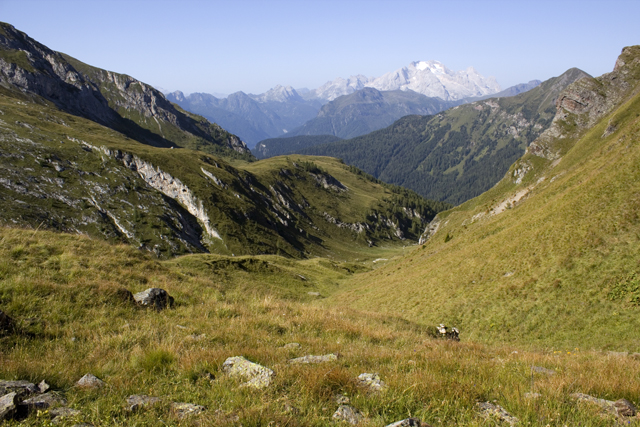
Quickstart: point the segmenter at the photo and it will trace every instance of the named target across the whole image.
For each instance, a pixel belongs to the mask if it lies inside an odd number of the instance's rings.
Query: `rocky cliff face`
[[[240,139],[203,119],[191,116],[178,109],[166,99],[162,93],[132,77],[95,68],[48,48],[7,24],[0,24],[0,85],[39,96],[53,103],[63,111],[86,118],[112,128],[142,142],[161,147],[198,145],[201,149],[208,145],[215,151],[231,150],[236,153],[250,157],[250,151]]]
[[[563,154],[563,150],[558,142],[570,138],[575,138],[591,127],[623,101],[635,95],[639,89],[638,84],[640,77],[640,46],[633,46],[624,48],[616,63],[613,71],[597,78],[586,77],[578,80],[561,92],[556,101],[556,113],[551,126],[527,149],[531,154],[551,160],[558,160]],[[610,123],[607,132],[612,132],[615,128],[615,123]]]

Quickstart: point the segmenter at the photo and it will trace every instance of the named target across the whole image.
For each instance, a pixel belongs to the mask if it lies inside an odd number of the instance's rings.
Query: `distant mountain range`
[[[434,115],[405,116],[386,128],[350,139],[340,140],[313,146],[305,141],[298,142],[298,148],[287,144],[285,140],[262,141],[253,152],[259,159],[272,153],[289,154],[276,145],[291,147],[294,153],[336,157],[384,181],[409,188],[426,197],[455,204],[461,203],[486,191],[502,178],[512,163],[523,154],[528,145],[550,126],[556,110],[555,102],[560,92],[572,82],[588,75],[580,70],[572,68],[559,77],[550,79],[539,85],[535,81],[501,93],[508,95],[535,85],[533,89],[516,95],[482,100],[454,107]],[[334,103],[346,97],[337,98]]]
[[[386,126],[404,115],[413,114],[433,114],[455,105],[499,92],[501,88],[493,77],[485,78],[470,67],[463,71],[453,72],[437,61],[413,62],[405,67],[376,78],[371,78],[360,75],[329,81],[317,89],[298,92],[290,86],[278,86],[262,94],[256,95],[237,92],[225,98],[219,98],[209,94],[197,93],[186,95],[179,91],[166,94],[167,99],[194,113],[201,115],[239,136],[243,141],[252,146],[265,139],[284,136],[329,134],[343,138],[358,136]],[[323,105],[333,101],[339,102],[325,109]],[[345,99],[337,99],[358,93]],[[515,92],[522,89],[513,88]]]

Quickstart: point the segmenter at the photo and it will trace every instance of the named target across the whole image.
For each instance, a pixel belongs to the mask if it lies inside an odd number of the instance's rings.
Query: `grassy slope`
[[[317,165],[340,180],[350,190],[342,192],[322,188],[308,172],[294,165],[294,159],[301,163],[306,161],[303,156],[273,159],[253,163],[216,157],[188,149],[165,149],[142,144],[88,120],[61,112],[41,101],[37,102],[3,89],[0,98],[0,108],[3,112],[0,128],[4,146],[11,155],[0,157],[5,169],[0,176],[27,189],[42,188],[45,196],[31,197],[4,187],[0,193],[3,222],[35,227],[42,223],[42,227],[100,235],[112,241],[124,241],[153,248],[157,244],[164,256],[202,250],[182,243],[169,244],[161,235],[171,235],[164,214],[169,208],[164,197],[150,189],[138,176],[113,157],[98,150],[83,150],[82,140],[93,146],[136,155],[180,180],[202,201],[213,225],[223,238],[222,243],[216,239],[207,241],[209,250],[227,254],[278,253],[294,256],[327,255],[344,259],[344,253],[368,246],[368,239],[383,245],[395,238],[395,244],[402,244],[386,226],[359,233],[329,223],[324,217],[324,212],[345,223],[376,223],[366,217],[372,209],[393,209],[393,192],[388,188],[349,172],[348,167],[334,159],[314,159]],[[88,201],[92,196],[137,235],[128,239],[119,232],[110,219],[93,212],[95,221],[82,226],[83,209],[94,210]],[[423,219],[404,217],[408,230],[422,228]],[[227,188],[222,188],[204,175],[203,169],[215,175]],[[405,233],[406,238],[417,240],[419,232]],[[274,191],[286,198],[291,207],[286,207]],[[94,191],[92,185],[102,185],[102,192]],[[64,165],[64,170],[53,169],[55,165]]]
[[[17,321],[21,333],[0,337],[0,379],[45,380],[68,400],[70,406],[81,410],[83,415],[66,420],[62,425],[90,422],[94,425],[146,426],[151,425],[325,426],[334,423],[330,417],[339,405],[333,400],[336,393],[346,394],[367,419],[362,425],[380,427],[413,415],[433,425],[488,425],[476,412],[476,401],[495,400],[527,425],[544,426],[553,423],[575,425],[606,426],[614,422],[593,408],[578,405],[567,396],[576,391],[611,399],[626,398],[638,405],[640,362],[631,358],[612,357],[571,347],[557,351],[529,352],[513,347],[491,347],[470,343],[454,343],[432,339],[428,328],[391,316],[365,314],[352,310],[319,308],[307,291],[331,292],[351,275],[349,265],[320,260],[293,261],[277,257],[232,258],[215,255],[190,255],[161,263],[127,246],[114,246],[84,237],[39,231],[0,228],[0,307]],[[225,376],[220,368],[226,357],[241,355],[276,370],[272,386],[262,391],[239,388],[239,380]],[[125,288],[136,292],[151,286],[164,287],[176,300],[176,308],[160,312],[137,309],[122,300],[119,289]],[[125,398],[133,393],[166,397],[164,405],[134,413],[125,410]],[[168,408],[172,400],[204,405],[208,409],[201,416],[179,421]],[[287,359],[308,354],[324,354],[340,352],[339,361],[316,365],[288,366]],[[378,372],[388,388],[375,395],[358,386],[355,378],[363,372]],[[87,391],[73,387],[75,381],[89,371],[106,381],[107,387],[98,391]],[[19,422],[4,422],[9,426],[47,425],[47,410]],[[531,365],[557,370],[554,376],[531,374]],[[532,401],[523,397],[527,391],[541,392],[541,400]],[[301,349],[282,349],[289,342],[300,342]],[[209,372],[216,377],[211,383],[206,376]]]
[[[636,332],[640,327],[640,293],[636,274],[640,260],[640,194],[638,190],[640,154],[640,96],[636,95],[599,122],[578,140],[569,138],[555,142],[567,152],[555,168],[549,160],[529,155],[515,165],[498,185],[481,196],[441,215],[441,228],[423,247],[416,248],[409,256],[374,272],[356,277],[350,290],[335,295],[331,302],[381,312],[401,312],[405,318],[427,323],[444,322],[458,324],[469,339],[514,341],[536,346],[548,344],[633,350],[640,350],[640,340]],[[531,188],[529,195],[514,207],[494,216],[489,215],[490,210],[523,188]],[[528,161],[534,168],[520,185],[515,185],[513,176],[515,169]],[[617,124],[617,131],[606,137],[602,136],[611,122]]]

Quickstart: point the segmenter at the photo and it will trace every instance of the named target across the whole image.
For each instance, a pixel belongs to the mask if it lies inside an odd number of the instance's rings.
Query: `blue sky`
[[[379,76],[407,65],[412,61],[436,59],[455,71],[472,66],[483,76],[494,76],[503,88],[534,79],[544,80],[558,75],[572,67],[578,67],[595,76],[611,71],[622,47],[640,43],[640,0],[576,1],[548,0],[474,1],[349,0],[217,1],[109,0],[0,0],[0,21],[8,22],[50,48],[66,53],[92,65],[130,75],[152,85],[185,92],[230,93],[241,90],[247,93],[261,93],[278,84],[313,89],[334,78],[359,74]]]

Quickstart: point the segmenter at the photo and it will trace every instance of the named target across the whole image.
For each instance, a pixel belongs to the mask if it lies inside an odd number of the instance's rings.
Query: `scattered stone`
[[[0,397],[0,422],[11,417],[15,414],[17,407],[19,398],[17,392],[11,392]]]
[[[79,410],[66,407],[57,407],[49,410],[49,414],[51,417],[53,424],[58,424],[64,421],[65,418],[69,418],[79,416],[83,413]]]
[[[528,392],[524,394],[524,398],[526,399],[535,400],[540,398],[541,396],[541,394],[536,392]]]
[[[59,396],[53,393],[46,393],[44,394],[37,395],[25,400],[20,403],[20,406],[25,407],[30,412],[34,410],[43,410],[47,409],[51,407],[62,406],[66,406],[67,404],[66,400]]]
[[[632,403],[625,399],[619,399],[613,403],[614,408],[616,409],[617,415],[624,417],[632,417],[636,415],[637,411],[635,407]]]
[[[288,402],[285,402],[283,406],[283,409],[285,413],[292,414],[299,414],[299,409],[293,406]]]
[[[256,363],[251,362],[241,356],[227,358],[223,364],[222,367],[223,372],[233,377],[242,377],[249,380],[245,383],[242,386],[260,389],[268,386],[274,373],[272,370]]]
[[[594,404],[598,406],[606,412],[618,415],[617,414],[617,411],[614,405],[615,402],[608,400],[594,397],[586,394],[580,393],[574,393],[569,396],[575,399],[579,402],[584,402]]]
[[[161,310],[173,306],[174,298],[169,295],[165,290],[158,288],[150,288],[146,290],[135,294],[134,293],[133,297],[136,303],[143,306],[155,308],[157,310]]]
[[[181,402],[174,402],[170,405],[172,410],[178,418],[183,419],[183,418],[202,413],[206,409],[204,406]]]
[[[481,416],[486,419],[496,418],[501,421],[505,422],[513,426],[520,420],[508,413],[505,409],[498,405],[488,402],[478,402],[478,406],[480,411]]]
[[[38,387],[34,384],[30,382],[23,380],[10,381],[0,380],[0,396],[2,396],[14,392],[18,395],[18,398],[23,398],[26,396],[33,394],[38,393]]]
[[[37,387],[39,392],[42,393],[43,393],[47,392],[50,388],[49,384],[47,384],[45,380],[42,380],[38,385]]]
[[[536,366],[532,366],[532,372],[548,375],[554,375],[556,372],[554,370],[542,367]]]
[[[439,333],[441,338],[447,339],[455,341],[460,341],[459,336],[459,331],[457,328],[453,327],[449,330],[444,324],[440,324],[437,328],[438,333]]]
[[[84,388],[101,388],[106,384],[102,380],[89,373],[84,375],[81,379],[77,381],[76,386]]]
[[[387,386],[380,378],[379,373],[363,373],[358,376],[358,382],[360,386],[366,387],[373,391],[378,392],[383,390]]]
[[[350,401],[349,397],[346,396],[341,394],[336,394],[338,395],[334,396],[334,399],[337,404],[342,405],[350,403]]]
[[[161,398],[144,395],[130,395],[126,400],[128,406],[128,410],[133,412],[141,409],[146,406],[152,406],[161,402],[162,400]]]
[[[301,347],[301,345],[300,344],[296,342],[293,342],[291,343],[286,344],[282,347],[285,349],[300,349]]]
[[[338,359],[338,354],[333,354],[321,355],[309,355],[297,358],[291,359],[289,361],[290,364],[313,364],[327,362],[334,361]]]
[[[319,292],[315,292],[311,291],[306,293],[310,296],[319,297],[321,296],[321,293]]]
[[[356,409],[350,406],[346,405],[340,405],[333,415],[332,418],[339,421],[344,421],[349,423],[353,425],[357,425],[363,418],[362,414]]]
[[[395,422],[386,426],[387,427],[432,427],[426,423],[422,422],[420,419],[411,417],[413,418],[409,418],[399,421]]]
[[[11,333],[15,331],[15,321],[1,310],[0,311],[0,336]]]

